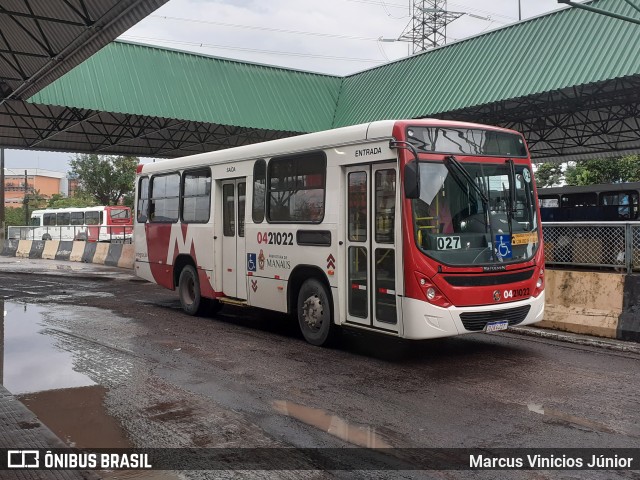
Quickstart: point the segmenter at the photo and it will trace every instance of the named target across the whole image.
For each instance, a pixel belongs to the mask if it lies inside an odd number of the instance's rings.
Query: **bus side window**
[[[46,226],[55,226],[56,224],[56,214],[54,213],[45,213],[43,216],[43,225]]]
[[[85,215],[85,224],[88,225],[99,225],[100,223],[100,216],[99,212],[95,211],[87,211]]]
[[[151,190],[150,212],[149,217],[152,222],[177,222],[179,218],[180,194],[180,176],[177,172],[173,174],[160,175],[152,177]]]
[[[84,213],[82,212],[71,212],[70,215],[70,224],[73,225],[84,225]]]
[[[284,157],[272,158],[269,163],[269,175],[268,188],[269,192],[267,208],[268,221],[275,223],[321,223],[324,218],[326,174],[326,157],[324,151],[295,155]]]
[[[210,215],[211,191],[211,171],[208,169],[196,171],[186,172],[183,175],[183,190],[182,213],[182,221],[189,223],[205,223],[209,221]]]
[[[266,179],[266,164],[265,160],[257,160],[254,165],[253,180],[252,218],[254,223],[262,223],[265,215],[265,201]]]
[[[137,214],[137,222],[141,223],[145,223],[148,217],[149,195],[149,177],[142,177],[139,181],[138,195]]]
[[[70,225],[70,213],[66,212],[62,213],[57,213],[56,216],[56,224],[59,226],[66,226]]]

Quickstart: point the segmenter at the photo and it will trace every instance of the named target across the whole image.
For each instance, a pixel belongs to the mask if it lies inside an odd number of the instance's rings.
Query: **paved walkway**
[[[64,448],[68,447],[53,432],[39,421],[37,417],[7,390],[0,384],[0,448],[5,449]],[[17,470],[0,471],[0,478],[52,480],[92,480],[101,478],[92,472],[72,471]]]

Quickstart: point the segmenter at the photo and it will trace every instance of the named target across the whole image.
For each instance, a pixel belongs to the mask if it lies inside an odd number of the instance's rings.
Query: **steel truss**
[[[168,0],[5,0],[0,3],[0,105],[7,99],[26,99],[83,61],[138,21],[163,4]]]
[[[521,98],[502,101],[478,107],[443,113],[437,117],[497,125],[523,132],[527,140],[533,157],[538,161],[555,159],[565,161],[640,152],[640,77],[628,77],[594,84],[578,86]]]
[[[174,157],[239,146],[292,136],[297,133],[263,129],[239,127],[128,114],[120,114],[83,109],[33,104],[17,100],[12,100],[0,105],[0,137],[5,147],[58,151],[91,152],[105,154],[124,154],[157,157]]]

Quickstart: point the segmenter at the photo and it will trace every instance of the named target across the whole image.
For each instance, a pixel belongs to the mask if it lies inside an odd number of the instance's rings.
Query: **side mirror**
[[[414,160],[406,164],[404,171],[404,190],[406,198],[411,199],[415,199],[419,198],[420,190],[420,182],[419,167],[418,162]]]

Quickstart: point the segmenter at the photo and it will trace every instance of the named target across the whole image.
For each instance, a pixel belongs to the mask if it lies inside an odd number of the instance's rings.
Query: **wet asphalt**
[[[69,445],[81,447],[348,447],[542,447],[640,447],[640,355],[510,333],[479,334],[422,342],[408,342],[347,330],[334,348],[318,348],[305,344],[294,321],[284,315],[229,306],[214,316],[191,317],[181,312],[176,294],[117,270],[87,266],[73,271],[42,260],[0,264],[0,297],[5,302],[3,384]],[[638,478],[634,472],[407,472],[296,472],[282,472],[275,478],[392,477],[423,478]],[[232,473],[183,472],[165,478],[236,478]]]

